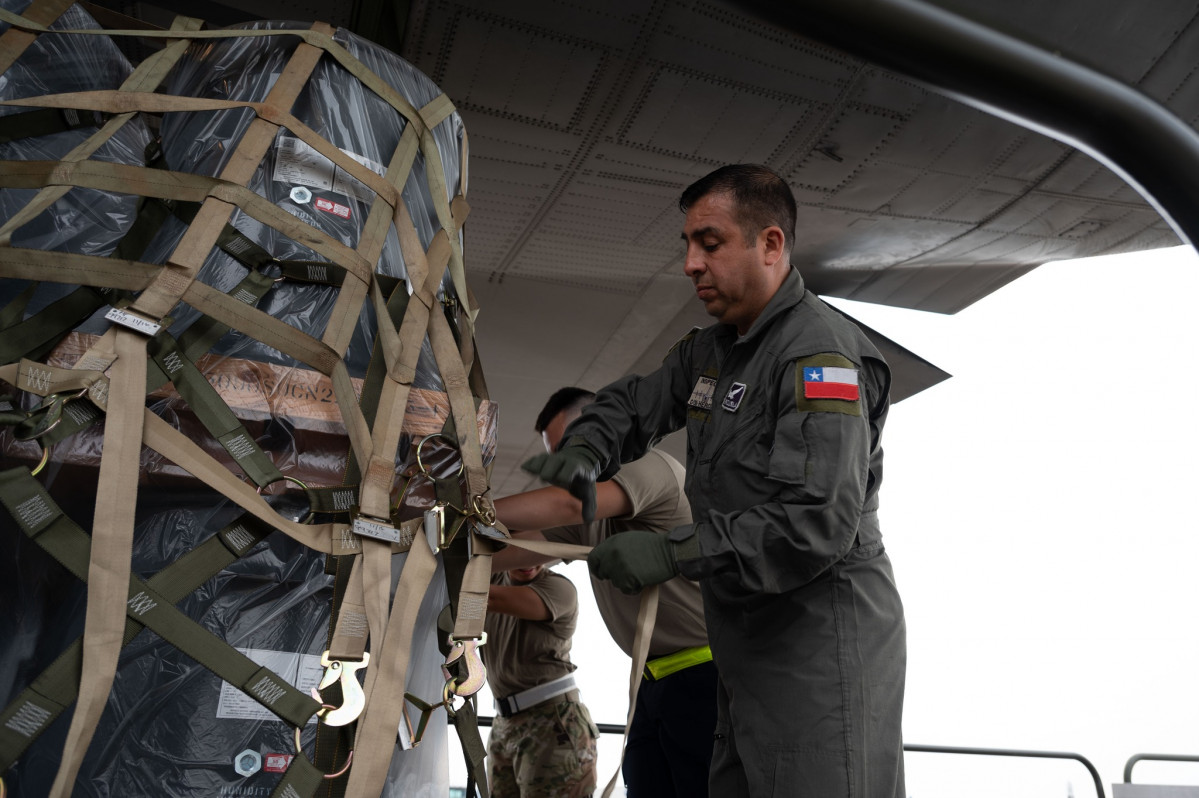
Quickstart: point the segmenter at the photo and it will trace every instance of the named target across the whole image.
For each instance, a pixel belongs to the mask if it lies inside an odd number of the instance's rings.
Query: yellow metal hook
[[[369,653],[363,653],[363,658],[360,662],[329,659],[329,650],[322,653],[321,664],[327,668],[318,688],[312,690],[313,696],[317,701],[321,701],[319,691],[339,681],[341,685],[342,701],[341,706],[331,710],[322,710],[321,718],[327,726],[343,726],[357,719],[365,707],[365,698],[363,690],[356,676],[356,671],[366,666],[369,661]]]
[[[446,693],[461,697],[471,696],[483,687],[486,681],[486,668],[482,660],[479,647],[486,644],[486,632],[480,638],[460,640],[450,635],[448,639],[450,650],[442,669],[447,680]],[[450,666],[460,660],[465,660],[468,674],[465,679],[458,680],[451,673]]]

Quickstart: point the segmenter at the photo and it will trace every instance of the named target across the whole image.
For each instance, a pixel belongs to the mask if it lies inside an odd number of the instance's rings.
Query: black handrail
[[[1199,755],[1183,755],[1142,753],[1133,755],[1127,762],[1124,769],[1124,783],[1132,783],[1131,779],[1132,769],[1137,762],[1145,760],[1156,761],[1193,762],[1199,762]]]
[[[1099,798],[1105,798],[1102,780],[1096,768],[1088,759],[1077,753],[1027,750],[937,746],[931,746],[911,744],[904,744],[904,752],[968,754],[977,755],[1040,758],[1065,759],[1077,761],[1085,767],[1092,777],[1097,794]]]
[[[911,753],[941,753],[1036,758],[1066,759],[1077,761],[1085,767],[1092,777],[1098,798],[1106,798],[1102,780],[1095,766],[1083,756],[1077,753],[1027,750],[939,746],[904,744],[904,751]],[[601,734],[624,734],[625,726],[616,724],[596,724]],[[478,716],[479,726],[491,726],[493,718],[489,716]],[[1170,755],[1146,755],[1137,755],[1142,758],[1151,758]],[[1126,782],[1133,760],[1131,760],[1125,771]],[[1199,761],[1198,756],[1184,761]]]

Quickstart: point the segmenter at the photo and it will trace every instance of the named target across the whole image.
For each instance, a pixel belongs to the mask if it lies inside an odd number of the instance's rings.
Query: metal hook
[[[450,693],[460,697],[470,696],[477,692],[486,683],[486,667],[482,661],[479,647],[486,644],[487,635],[484,631],[479,639],[456,640],[452,634],[448,637],[450,651],[441,667],[447,680],[443,698]],[[467,677],[459,682],[451,673],[449,667],[458,660],[465,660],[467,668]]]
[[[366,666],[369,660],[369,653],[364,652],[362,661],[329,660],[329,650],[322,653],[321,664],[327,668],[318,687],[311,690],[315,699],[321,701],[319,691],[340,680],[342,699],[342,705],[330,711],[322,710],[321,716],[324,723],[330,726],[343,726],[357,719],[365,707],[365,698],[363,690],[356,677],[356,671]]]
[[[43,403],[35,410],[27,415],[32,416],[42,409],[46,409],[46,418],[54,419],[44,428],[26,437],[20,439],[25,440],[35,440],[44,436],[57,427],[63,420],[63,409],[69,403],[79,399],[88,393],[89,389],[86,387],[74,394],[66,395],[55,393],[48,395]]]

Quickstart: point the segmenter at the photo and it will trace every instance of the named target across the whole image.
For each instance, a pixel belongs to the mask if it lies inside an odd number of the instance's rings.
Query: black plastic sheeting
[[[124,649],[109,702],[76,783],[77,796],[267,796],[294,749],[293,730],[145,629]],[[306,689],[320,679],[332,591],[323,556],[277,532],[178,604],[192,619]],[[83,631],[85,588],[8,523],[0,523],[0,695],[8,702]],[[240,509],[146,451],[138,503],[132,570],[149,577],[222,528]],[[350,246],[356,246],[373,194],[355,181],[347,181],[284,129],[248,186],[277,205]],[[323,57],[291,112],[327,139],[380,173],[400,139],[405,120],[328,57]],[[251,101],[263,100],[299,40],[293,36],[200,41],[175,68],[164,87],[168,93]],[[132,67],[105,36],[57,37],[45,33],[0,80],[0,99],[69,91],[118,88]],[[13,236],[13,246],[102,255],[113,250],[136,217],[138,197],[74,189]],[[347,446],[338,420],[289,417],[272,404],[270,413],[242,416],[248,428],[285,474],[303,473],[311,484],[340,484]],[[248,111],[165,114],[160,124],[167,169],[217,175],[252,119]],[[95,427],[60,445],[40,479],[75,521],[89,530],[103,428]],[[386,794],[445,796],[446,747],[444,713],[435,713],[425,743],[394,758]],[[283,390],[289,376],[311,385],[314,373],[271,348],[233,330],[219,341],[201,368],[270,368],[279,381],[262,384],[263,391]],[[258,307],[312,335],[321,335],[338,292],[333,286],[280,282]],[[53,780],[71,713],[66,712],[3,778],[12,798],[44,796]],[[440,570],[421,610],[407,689],[435,703],[442,684],[433,620],[447,599]],[[336,39],[418,108],[441,93],[427,78],[398,57],[344,31]],[[86,128],[0,145],[0,158],[57,160],[98,128]],[[402,192],[425,247],[439,228],[420,156]],[[323,260],[321,256],[237,211],[230,223],[279,259]],[[92,157],[141,165],[152,136],[150,124],[138,117]],[[433,130],[450,193],[458,192],[463,129],[457,113]],[[353,378],[364,376],[378,325],[368,304],[363,310],[346,360]],[[200,280],[228,291],[247,273],[243,265],[215,249],[201,271]],[[187,227],[180,219],[168,219],[141,260],[165,262]],[[415,385],[433,405],[443,385],[426,340]],[[147,404],[175,426],[190,431],[186,408],[178,397],[162,394]],[[393,229],[376,270],[397,279],[407,276]],[[1,466],[30,461],[36,450],[0,434]],[[33,191],[0,190],[0,221],[7,220],[33,196]],[[107,329],[104,307],[74,331],[76,349]],[[43,283],[27,311],[32,313],[70,291],[72,287]],[[88,15],[73,6],[55,28],[97,28]],[[256,773],[238,774],[235,762],[244,750],[260,755]],[[182,305],[173,314],[175,335],[198,318],[195,311]],[[404,435],[396,467],[411,465],[415,436]],[[25,286],[0,280],[0,305]],[[308,724],[301,739],[310,753],[316,724]],[[494,448],[494,423],[483,446],[488,459]],[[5,9],[21,12],[27,3],[0,0]],[[298,28],[300,23],[260,23],[257,27]],[[303,508],[279,507],[284,514],[303,514]],[[393,559],[397,575],[405,555]],[[442,291],[454,292],[448,277]]]

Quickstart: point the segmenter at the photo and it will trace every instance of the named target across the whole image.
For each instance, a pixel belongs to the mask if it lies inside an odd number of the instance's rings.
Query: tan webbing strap
[[[139,91],[156,89],[188,46],[187,40],[175,40],[137,66],[121,86],[121,90]],[[0,246],[8,245],[14,231],[39,214],[67,193],[70,187],[63,186],[44,189],[0,228]],[[63,162],[74,162],[86,160],[127,122],[133,118],[133,114],[125,114],[111,118],[95,133],[63,157]],[[173,22],[171,30],[178,31],[197,30],[202,24],[201,20],[179,16]],[[56,3],[46,3],[42,5],[55,5]]]
[[[109,406],[99,473],[88,582],[81,684],[76,706],[64,746],[63,757],[50,794],[56,798],[70,796],[80,766],[106,704],[115,674],[125,623],[125,611],[131,567],[133,531],[142,436],[147,338],[135,332],[120,330],[115,339],[117,359],[112,368]]]
[[[250,485],[238,479],[225,467],[187,437],[147,409],[144,417],[146,445],[170,460],[254,516],[312,549],[328,554],[343,555],[360,553],[356,536],[348,534],[348,525],[337,523],[304,525],[290,521],[278,515]]]
[[[0,277],[109,288],[133,291],[139,290],[151,281],[158,267],[134,261],[80,254],[0,246]]]
[[[235,205],[252,217],[334,261],[364,285],[372,280],[373,264],[335,238],[305,223],[249,189],[220,179],[186,173],[100,161],[65,163],[50,161],[0,161],[0,188],[36,188],[65,185],[190,202],[201,202],[211,197]]]
[[[205,201],[162,270],[131,306],[134,311],[156,321],[165,317],[179,300],[192,282],[228,221],[234,206],[223,201],[211,198]],[[257,117],[249,126],[221,174],[221,179],[244,186],[249,182],[273,141],[277,126]],[[320,49],[300,44],[296,49],[266,98],[267,104],[290,108],[302,90],[321,55]],[[332,32],[328,25],[316,23],[312,29],[326,33]]]
[[[361,599],[363,595],[363,579],[362,558],[354,558],[350,576],[343,595],[335,625],[335,631],[329,647],[329,659],[360,661],[365,650],[368,637],[368,625],[366,611]]]
[[[388,378],[382,384],[372,428],[372,456],[370,461],[359,460],[364,474],[360,489],[360,509],[364,514],[379,518],[390,517],[390,493],[394,478],[394,459],[402,429],[402,423],[423,337],[423,331],[406,340],[392,325],[380,285],[376,280],[370,289],[378,323],[378,345],[382,350]],[[405,134],[398,143],[387,177],[398,180],[400,174],[407,174],[416,155],[410,144],[416,141],[415,137]],[[419,288],[430,270],[418,241],[410,261],[407,249],[400,250],[408,267],[409,282]],[[372,207],[372,219],[379,219],[381,225],[371,232],[378,237],[372,240],[371,252],[380,251],[389,226],[375,212],[379,207]],[[416,236],[402,199],[392,211],[390,217],[408,219],[409,235]],[[417,322],[406,317],[420,308],[410,304],[401,325],[408,324],[409,334]],[[402,362],[407,364],[407,369],[402,371],[397,364]],[[399,379],[401,372],[408,378]]]
[[[366,185],[392,207],[399,201],[400,193],[399,189],[372,170],[350,157],[296,117],[274,105],[264,102],[224,100],[128,91],[122,89],[72,92],[1,101],[0,105],[26,107],[89,110],[116,114],[138,112],[157,114],[173,112],[201,112],[247,108],[254,110],[258,117],[279,127],[283,127],[341,168]]]
[[[635,712],[636,700],[648,654],[659,603],[659,586],[653,586],[642,591],[637,619],[629,683],[629,703],[624,737],[621,750],[621,760],[603,792],[604,798],[610,796],[620,773],[629,731]],[[507,541],[508,545],[558,559],[568,560],[585,559],[592,547],[584,545],[562,543],[543,540],[511,538]]]
[[[366,297],[367,286],[347,285],[339,292],[322,338],[324,342],[336,351],[345,352],[356,327],[362,303]],[[359,253],[367,263],[376,264],[380,258],[396,208],[404,203],[401,196],[395,205],[387,205],[377,201],[373,203],[360,235]],[[407,128],[401,137],[384,177],[388,185],[402,185],[415,158],[417,140],[414,134],[409,137]]]
[[[456,219],[450,203],[451,196],[465,195],[465,190],[453,193],[447,185],[439,151],[432,136],[432,128],[444,121],[455,109],[443,93],[421,109],[420,114],[425,123],[422,140],[427,166],[426,175],[430,193],[440,225],[450,236],[453,252],[450,264],[451,278],[460,301],[466,303],[468,294],[460,239],[458,235],[462,220]]]
[[[545,540],[518,538],[513,537],[506,541],[507,545],[526,550],[548,557],[565,561],[576,560],[585,560],[592,547],[587,545],[562,543]]]
[[[395,379],[395,372],[401,371],[414,376],[421,345],[430,315],[429,302],[444,270],[444,263],[439,260],[428,261],[418,244],[412,261],[403,252],[419,302],[409,303],[401,325],[403,335],[386,335],[390,316],[384,304],[377,316],[388,375],[382,386],[372,433],[373,456],[365,464],[360,485],[360,512],[380,519],[390,517],[390,490],[395,477],[394,461],[412,377],[402,382]],[[362,602],[365,606],[371,639],[375,641],[374,648],[384,643],[385,627],[390,625],[387,616],[387,594],[390,584],[390,547],[380,541],[366,539],[362,541],[363,551]],[[375,656],[368,665],[367,684],[385,686],[380,695],[385,696],[397,691],[402,694],[403,690],[387,679],[380,682],[376,674],[385,663]],[[429,248],[432,255],[446,248],[437,246],[445,237],[439,234]],[[400,204],[397,215],[407,217],[406,205]],[[368,707],[373,699],[371,690],[366,690]],[[405,369],[397,369],[398,362],[403,362]],[[409,643],[403,643],[406,658]],[[377,283],[373,292],[378,295]]]
[[[465,469],[467,488],[471,499],[485,496],[488,490],[487,474],[482,464],[482,454],[479,438],[476,410],[461,356],[445,315],[436,311],[430,318],[430,339],[436,359],[442,371],[442,377],[449,400],[454,419],[457,442]]]
[[[383,339],[383,344],[390,344],[400,352],[386,352],[388,378],[383,383],[374,425],[374,461],[366,464],[362,481],[360,500],[363,514],[386,519],[390,514],[390,492],[394,477],[394,456],[401,432],[401,426],[421,347],[432,314],[428,302],[436,303],[434,292],[444,270],[443,255],[448,254],[444,235],[438,233],[430,247],[431,262],[426,260],[423,252],[409,261],[405,252],[417,302],[410,302],[401,322],[399,334]],[[381,331],[389,317],[384,309],[379,326]],[[408,211],[402,206],[404,216]]]
[[[65,369],[46,365],[27,359],[23,359],[0,370],[0,379],[4,379],[22,390],[44,397],[56,393],[74,392],[108,380],[100,371],[94,370]]]
[[[36,34],[13,26],[0,37],[0,74],[6,72],[36,39]],[[50,26],[72,5],[72,0],[46,0],[45,2],[35,3],[26,10],[24,19],[41,26]]]
[[[481,523],[494,523],[494,513],[488,493],[488,477],[483,462],[479,438],[475,403],[470,391],[470,382],[446,315],[438,308],[428,316],[429,337],[449,400],[459,452],[465,470],[467,499],[471,505],[465,508],[469,514],[482,514],[477,520]],[[468,532],[472,537],[474,555],[468,561],[459,590],[453,637],[458,640],[479,639],[483,634],[490,577],[490,558],[492,543],[476,534],[474,525],[468,519]],[[444,229],[438,233],[454,244],[458,235],[449,236]],[[465,202],[457,206],[464,217],[466,210]]]
[[[613,791],[617,779],[620,774],[627,745],[628,733],[635,713],[637,696],[647,658],[658,607],[660,587],[655,585],[642,591],[633,646],[632,666],[629,685],[629,704],[621,750],[621,758],[614,773],[603,792],[603,798],[609,798]]]
[[[325,51],[355,77],[412,123],[425,127],[419,113],[409,101],[333,39],[332,29],[325,25],[315,26],[311,29],[285,29],[235,30],[223,29],[190,31],[188,37],[195,40],[231,38],[257,38],[275,36],[297,37],[308,45]],[[55,31],[56,34],[154,39],[178,39],[178,34],[169,31],[137,29],[112,29],[104,30],[76,29]],[[28,18],[0,9],[0,19],[9,23],[14,29],[34,33],[47,32],[46,26]],[[278,103],[278,107],[291,107],[290,104]]]
[[[355,391],[344,362],[338,354],[326,345],[291,326],[200,281],[193,281],[183,296],[184,301],[209,316],[297,359],[329,377],[352,447],[359,462],[369,462],[371,450],[370,431],[358,406]]]
[[[413,631],[422,600],[436,569],[436,560],[422,535],[417,535],[411,546],[402,569],[386,630],[382,640],[372,648],[380,653],[371,657],[371,664],[378,662],[378,667],[368,669],[364,691],[367,697],[366,707],[358,722],[354,758],[346,793],[349,798],[377,798],[381,793],[395,748],[397,731],[403,715],[404,697]]]

